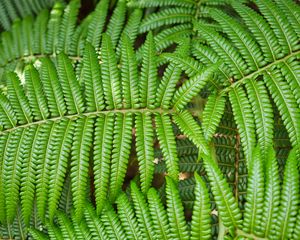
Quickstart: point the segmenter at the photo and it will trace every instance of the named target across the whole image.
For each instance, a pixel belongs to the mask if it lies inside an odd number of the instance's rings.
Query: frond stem
[[[91,112],[79,113],[71,115],[68,115],[50,118],[28,123],[26,124],[21,125],[8,129],[6,129],[0,132],[0,135],[7,133],[5,132],[10,132],[20,128],[24,128],[29,127],[35,125],[43,124],[49,121],[51,121],[55,122],[65,118],[70,119],[76,119],[84,116],[88,117],[97,116],[101,114],[105,114],[105,115],[113,113],[135,113],[137,112],[142,113],[163,114],[171,114],[175,112],[175,110],[171,109],[165,109],[159,108],[151,109],[145,108],[142,108],[138,109],[118,109],[106,110]]]
[[[244,84],[246,80],[250,79],[261,74],[265,71],[279,63],[287,61],[290,58],[294,57],[299,54],[300,54],[300,50],[298,50],[296,51],[291,53],[282,58],[275,61],[266,65],[263,67],[255,71],[250,74],[246,75],[239,80],[235,82],[229,86],[220,91],[220,94],[224,94],[229,92],[233,88],[236,86],[239,86],[240,84]]]

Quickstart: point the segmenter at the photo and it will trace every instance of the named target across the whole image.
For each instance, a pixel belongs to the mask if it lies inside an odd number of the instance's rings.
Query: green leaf
[[[143,193],[146,193],[151,186],[154,172],[154,151],[153,147],[154,141],[153,136],[152,119],[150,114],[145,113],[139,113],[135,115],[136,138],[136,148],[137,156],[139,164],[140,179],[141,183],[141,188]]]
[[[72,190],[73,200],[75,211],[75,218],[79,223],[83,215],[83,209],[86,199],[86,192],[88,184],[88,179],[89,161],[90,157],[89,155],[92,148],[94,118],[83,117],[78,119],[75,126],[76,131],[74,134],[71,157],[71,170]]]
[[[195,172],[195,177],[196,183],[194,192],[195,194],[195,199],[194,203],[193,210],[191,225],[191,240],[202,239],[211,239],[211,219],[210,212],[211,208],[210,204],[210,200],[207,187],[206,187],[205,183],[200,176],[196,173]]]
[[[155,118],[156,126],[156,130],[161,150],[162,150],[164,159],[166,163],[168,175],[171,176],[174,180],[178,180],[179,174],[179,160],[177,155],[175,137],[173,132],[172,125],[170,118],[168,115],[156,115]]]
[[[173,239],[177,239],[188,240],[189,238],[189,234],[188,232],[184,214],[184,210],[182,204],[177,186],[173,179],[166,177],[166,195],[167,213],[169,221],[170,227],[170,237]]]

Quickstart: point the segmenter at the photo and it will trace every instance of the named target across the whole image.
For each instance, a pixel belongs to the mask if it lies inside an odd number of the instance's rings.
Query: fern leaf
[[[171,122],[170,117],[167,115],[156,115],[155,119],[156,125],[156,130],[161,150],[162,150],[164,158],[166,163],[168,174],[170,176],[175,180],[179,179],[178,178],[179,171],[179,167],[178,163],[179,161],[176,150],[176,144]]]
[[[281,14],[281,10],[277,7],[275,3],[269,0],[263,1],[259,0],[255,0],[256,4],[257,4],[259,9],[266,19],[270,25],[274,32],[276,36],[276,38],[281,48],[281,52],[285,55],[290,53],[295,49],[298,44],[298,40],[297,36],[283,14]]]
[[[179,79],[181,74],[181,70],[173,63],[170,63],[165,71],[162,79],[158,87],[156,94],[156,106],[160,106],[164,109],[169,109],[173,95],[176,89],[176,85]]]
[[[299,4],[298,6],[295,2],[288,0],[290,1],[280,0],[275,0],[276,3],[278,7],[284,14],[289,22],[291,26],[296,33],[299,40],[300,35],[300,31],[299,27],[300,23],[300,11]]]
[[[192,0],[175,0],[177,1],[169,0],[140,0],[138,1],[134,0],[130,0],[128,4],[129,7],[135,7],[144,8],[155,7],[172,6],[189,7],[193,7],[195,4],[196,3]]]
[[[87,43],[85,47],[85,52],[83,57],[82,78],[80,82],[84,83],[85,89],[85,94],[87,109],[87,111],[91,112],[95,111],[99,112],[105,108],[104,99],[104,94],[102,86],[100,67],[98,63],[98,59],[95,50],[91,44]]]
[[[289,135],[291,142],[293,146],[299,146],[300,140],[300,128],[298,119],[300,118],[300,111],[298,107],[294,96],[291,90],[284,80],[279,70],[276,69],[272,71],[267,71],[264,75],[264,80],[275,103],[282,117],[285,126]]]
[[[280,47],[277,43],[275,34],[271,29],[262,16],[252,9],[236,1],[232,5],[234,8],[240,15],[243,19],[245,23],[254,36],[256,40],[260,46],[262,51],[264,55],[265,60],[268,62],[274,61],[281,56],[280,51]]]
[[[107,109],[113,109],[122,108],[121,85],[117,62],[111,39],[109,35],[103,34],[102,38],[101,57],[102,62],[101,67],[102,80],[103,84],[104,93],[105,101],[107,105]]]
[[[143,57],[142,64],[140,82],[140,97],[141,107],[153,108],[155,106],[153,106],[155,102],[155,95],[157,87],[157,60],[155,54],[156,54],[155,45],[153,37],[153,35],[150,31],[147,36],[143,53]]]
[[[100,214],[107,199],[107,194],[109,181],[110,171],[110,158],[113,144],[113,140],[114,116],[112,115],[99,115],[96,120],[95,128],[94,147],[94,170],[95,178],[94,182],[95,186],[95,193],[96,201],[97,213]]]
[[[45,29],[47,29],[47,25],[49,16],[49,11],[45,10],[44,10],[40,12],[40,13],[37,17],[34,23],[33,28],[34,32],[33,39],[33,53],[37,54],[40,53],[44,54],[46,50],[46,47],[47,41]],[[32,44],[31,42],[28,44]],[[32,29],[29,30],[32,31]]]
[[[62,88],[68,111],[69,114],[80,113],[84,111],[84,102],[80,86],[77,80],[70,60],[65,54],[61,53],[60,53],[57,58],[58,62],[58,72],[59,78]]]
[[[50,16],[47,28],[47,36],[46,53],[50,54],[51,53],[55,53],[55,51],[59,41],[59,37],[60,29],[62,18],[63,10],[64,8],[62,3],[60,2],[56,2],[56,3],[53,7],[52,11],[50,12]]]
[[[294,58],[290,58],[283,62],[277,65],[281,72],[284,77],[289,84],[291,89],[292,89],[293,94],[295,97],[298,104],[299,107],[300,105],[300,95],[299,91],[297,91],[300,87],[299,74],[300,76],[300,67],[297,60],[299,60],[299,56],[298,55],[298,59],[297,56]]]
[[[248,95],[249,100],[251,104],[256,128],[257,141],[259,146],[260,146],[262,159],[266,159],[266,155],[269,148],[273,143],[272,138],[273,140],[273,127],[274,123],[273,116],[273,111],[266,87],[262,81],[256,81],[250,78],[246,83],[246,88]]]
[[[44,125],[41,125],[37,142],[38,143],[36,147],[38,150],[38,155],[39,157],[37,161],[36,170],[36,201],[38,213],[40,218],[44,221],[46,210],[46,206],[48,198],[49,189],[48,186],[50,179],[50,155],[51,157],[50,145],[51,141],[50,140],[53,133],[55,124],[49,122]]]
[[[185,23],[190,22],[192,21],[195,14],[195,9],[191,8],[186,8],[176,7],[174,8],[167,8],[156,13],[154,13],[150,15],[142,21],[140,28],[140,33],[144,33],[161,26],[174,24],[179,23]]]
[[[33,239],[38,240],[47,240],[49,239],[44,233],[33,228],[30,228],[29,231]]]
[[[170,235],[172,239],[179,239],[188,240],[189,236],[185,219],[184,214],[183,208],[180,197],[178,189],[172,178],[166,177],[166,195],[167,213],[171,229],[170,230]]]
[[[271,231],[274,227],[277,221],[276,217],[278,213],[280,200],[280,186],[278,166],[274,149],[271,147],[268,151],[268,155],[266,160],[265,175],[265,192],[264,197],[263,216],[261,220],[261,232],[266,236],[270,236]]]
[[[8,79],[7,83],[8,93],[8,97],[13,108],[15,112],[19,123],[21,124],[28,123],[32,121],[32,114],[27,97],[26,97],[23,89],[20,84],[20,82],[16,74],[11,72],[6,74]]]
[[[209,153],[208,147],[205,139],[204,138],[203,133],[201,128],[193,118],[191,114],[188,111],[184,111],[177,114],[174,114],[173,117],[174,120],[184,134],[188,136],[188,138],[192,140],[196,145],[202,153],[207,154]]]
[[[218,126],[225,109],[225,104],[226,100],[223,94],[214,93],[209,96],[203,112],[203,124],[202,122],[204,138],[208,141],[210,141]]]
[[[229,66],[233,75],[236,79],[239,79],[244,76],[244,73],[247,72],[247,66],[245,62],[240,54],[236,49],[232,47],[230,42],[216,32],[212,30],[205,26],[196,23],[195,27],[210,45],[213,49],[225,63],[225,64]]]
[[[27,91],[29,103],[35,120],[38,120],[47,119],[49,115],[48,108],[46,100],[42,87],[38,72],[37,71],[32,65],[27,65],[25,69],[25,79],[27,87]]]
[[[239,86],[235,86],[229,93],[229,98],[232,106],[234,117],[238,127],[241,139],[242,147],[243,145],[243,150],[247,160],[247,164],[249,164],[252,158],[252,154],[254,149],[256,139],[255,138],[255,129],[253,115],[252,111],[251,106],[243,89]]]
[[[123,107],[126,108],[134,108],[139,107],[139,90],[138,85],[139,81],[138,77],[137,64],[135,57],[134,50],[129,38],[125,33],[122,37],[121,41],[122,45],[121,50],[121,73],[123,92],[122,90],[123,96]]]
[[[75,27],[77,20],[77,16],[79,11],[80,5],[80,1],[78,0],[71,0],[70,2],[64,10],[64,12],[60,27],[59,34],[59,39],[57,47],[58,52],[63,52],[68,53],[72,41],[71,40],[75,31]]]
[[[110,238],[118,240],[127,240],[127,238],[123,229],[119,218],[118,217],[118,216],[112,207],[108,204],[105,207],[103,212],[101,216],[102,218],[100,219],[104,222],[103,223],[105,226],[107,234],[109,237]]]
[[[142,193],[146,193],[151,186],[154,172],[154,164],[153,137],[152,120],[151,115],[147,114],[143,114],[139,113],[141,114],[136,114],[135,118],[136,134],[136,146],[137,156],[139,164],[139,168],[141,185]]]
[[[93,13],[92,19],[88,27],[87,37],[86,40],[92,44],[96,49],[99,47],[101,35],[103,31],[106,20],[109,5],[109,1],[107,0],[101,1],[99,1]]]
[[[126,114],[118,113],[116,115],[114,129],[113,148],[112,152],[111,165],[111,172],[109,193],[110,199],[113,202],[116,198],[118,194],[121,189],[126,173],[127,164],[128,164],[131,146],[132,136],[132,114],[130,113]]]
[[[127,23],[124,28],[123,32],[123,35],[127,35],[129,38],[131,43],[135,43],[134,42],[139,32],[139,28],[141,20],[143,13],[143,11],[139,9],[134,9],[134,10],[129,16]]]
[[[245,208],[244,218],[243,223],[243,230],[246,232],[252,233],[256,235],[261,235],[259,228],[260,224],[262,220],[263,212],[264,196],[264,177],[263,173],[264,169],[263,170],[264,159],[261,159],[260,148],[256,147],[254,151],[252,159],[250,164],[248,181],[247,188],[247,200]]]
[[[21,200],[22,214],[25,224],[29,225],[31,213],[33,208],[33,204],[35,191],[36,177],[36,168],[38,160],[39,152],[37,141],[39,138],[40,126],[35,125],[26,129],[24,145],[26,144],[22,150],[21,148],[22,161],[21,184],[20,194]]]
[[[249,70],[254,71],[258,69],[264,64],[263,56],[259,47],[256,42],[250,34],[235,20],[220,10],[213,9],[210,13],[215,20],[219,23],[225,33],[227,33],[233,45],[235,45],[247,63]]]
[[[0,135],[0,223],[4,224],[6,221],[6,215],[5,196],[5,171],[4,173],[5,165],[5,153],[7,149],[8,145],[9,134],[2,134],[4,135]]]
[[[50,221],[52,221],[57,208],[58,203],[63,185],[63,183],[67,169],[69,157],[71,152],[71,148],[73,133],[75,122],[68,120],[63,120],[60,122],[55,124],[55,128],[53,134],[51,138],[50,148],[52,152],[51,160],[54,164],[51,165],[50,170],[50,174],[51,178],[49,184],[49,196],[48,201],[49,217]]]
[[[64,100],[63,89],[62,91],[61,85],[58,79],[57,73],[54,65],[52,61],[48,58],[44,58],[40,61],[42,62],[40,73],[41,81],[42,81],[43,89],[47,99],[49,111],[52,117],[63,116],[66,112],[66,106]]]
[[[150,212],[145,199],[143,195],[139,190],[135,182],[131,182],[131,196],[133,203],[137,220],[138,220],[138,225],[142,233],[143,240],[144,239],[156,239],[156,238],[151,217]]]
[[[214,50],[207,46],[199,43],[198,41],[194,41],[193,43],[192,41],[192,47],[191,51],[195,58],[206,65],[216,64],[214,63],[220,62],[220,58]],[[219,81],[224,84],[229,84],[226,82],[224,83],[224,80],[226,80],[230,79],[231,74],[229,69],[228,66],[224,65],[220,66],[219,65],[218,72],[219,74],[215,78],[219,78],[214,81],[219,80]],[[215,83],[211,81],[214,85],[214,86],[218,88],[218,84]]]
[[[121,193],[117,199],[116,204],[117,202],[118,211],[118,215],[121,221],[123,227],[126,233],[127,238],[130,239],[134,239],[139,240],[137,239],[142,239],[141,231],[139,228],[137,220],[134,215],[134,212],[130,203],[127,198],[126,194],[125,193]]]
[[[5,129],[6,129],[17,126],[16,125],[17,121],[15,113],[9,101],[6,96],[4,96],[1,92],[0,97],[0,113],[1,115],[0,126]]]
[[[210,205],[210,201],[207,188],[204,182],[198,174],[196,172],[195,177],[196,183],[194,193],[195,191],[195,199],[191,224],[191,240],[199,239],[211,239],[211,224],[210,209],[211,209]]]
[[[170,227],[168,222],[167,213],[156,190],[154,188],[150,188],[147,193],[147,197],[149,205],[149,209],[152,220],[153,224],[153,226],[157,239],[162,239],[166,240],[170,238]]]
[[[300,199],[299,198],[299,173],[297,167],[298,162],[296,156],[296,151],[294,148],[289,154],[285,167],[284,174],[284,178],[282,188],[279,210],[274,232],[274,236],[279,239],[288,239],[292,238],[293,229],[295,225],[298,212]]]
[[[109,22],[106,32],[111,38],[111,42],[113,47],[115,47],[117,44],[120,37],[123,25],[125,21],[126,11],[126,1],[124,0],[119,0],[115,9],[114,10]]]
[[[3,170],[5,174],[4,178],[5,186],[6,213],[8,223],[12,223],[13,222],[16,212],[19,195],[19,190],[21,183],[22,156],[22,151],[20,151],[24,149],[24,144],[26,132],[24,129],[20,128],[9,135],[7,142],[7,147],[5,157],[5,162]]]
[[[226,180],[222,175],[221,171],[211,157],[207,155],[203,155],[204,166],[211,184],[212,192],[218,209],[218,213],[225,227],[229,228],[236,228],[241,226],[241,218],[242,216],[238,207],[238,205],[232,193]]]
[[[88,179],[89,159],[89,154],[91,150],[92,145],[93,129],[94,119],[85,117],[83,118],[79,118],[76,122],[75,128],[76,132],[74,134],[72,149],[71,169],[72,189],[73,199],[76,219],[79,223],[83,215],[83,207],[85,203],[87,184]]]
[[[214,64],[205,69],[187,81],[185,81],[181,87],[176,90],[172,103],[173,107],[177,110],[179,111],[183,109],[186,105],[189,101],[190,102],[193,97],[195,97],[211,78],[213,74],[216,70],[218,68],[218,64]]]
[[[60,212],[58,212],[57,217],[59,223],[63,238],[65,239],[76,240],[76,237],[73,225],[71,221],[67,217],[64,213]]]
[[[85,212],[84,213],[87,224],[89,229],[91,233],[91,235],[94,239],[98,239],[96,238],[103,240],[108,239],[108,236],[105,230],[105,228],[102,222],[98,217],[95,212],[93,208],[89,203],[85,208]]]

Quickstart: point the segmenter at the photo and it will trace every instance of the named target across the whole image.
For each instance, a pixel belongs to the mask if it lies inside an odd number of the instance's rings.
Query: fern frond
[[[5,95],[1,94],[0,95],[0,109],[1,117],[0,124],[1,128],[6,129],[16,126],[17,120],[15,113],[10,103],[10,102]]]
[[[84,111],[84,102],[82,94],[78,80],[77,80],[70,60],[64,53],[60,53],[58,56],[58,74],[64,95],[64,99],[65,99],[68,111],[69,114],[80,113]]]
[[[84,213],[86,222],[93,238],[99,238],[102,240],[108,239],[108,236],[105,230],[104,226],[102,222],[98,217],[92,206],[89,203],[85,208],[85,209]]]
[[[159,27],[165,25],[171,25],[171,24],[192,22],[193,18],[193,16],[195,13],[195,9],[191,8],[185,8],[175,7],[173,8],[169,8],[162,10],[157,13],[154,13],[150,15],[142,21],[140,28],[140,33],[143,33]]]
[[[242,214],[241,216],[240,210],[236,201],[233,196],[232,192],[229,187],[229,186],[218,167],[211,157],[207,155],[203,155],[204,166],[211,184],[212,191],[218,209],[218,213],[225,227],[230,229],[240,227],[242,222],[241,220]]]
[[[23,129],[19,129],[14,132],[9,134],[8,139],[6,143],[6,149],[4,162],[5,162],[3,170],[4,174],[5,192],[5,197],[6,215],[8,223],[12,223],[16,213],[17,205],[19,197],[18,196],[21,183],[22,155],[22,151],[23,153],[26,131]]]
[[[32,121],[32,113],[29,104],[28,99],[25,95],[24,91],[22,87],[19,79],[15,73],[9,72],[11,73],[7,73],[8,82],[7,86],[9,99],[13,108],[15,112],[19,123],[21,124],[28,123]]]
[[[297,50],[299,47],[297,35],[296,35],[291,26],[284,15],[282,13],[281,15],[281,10],[277,7],[275,3],[269,0],[266,1],[256,0],[256,4],[257,4],[259,9],[262,13],[274,31],[275,34],[278,42],[281,48],[281,53],[284,55],[291,53],[293,50]]]
[[[122,37],[121,41],[122,45],[121,50],[121,74],[123,90],[122,92],[123,94],[123,101],[124,99],[123,107],[126,108],[134,108],[138,107],[139,99],[139,90],[138,83],[139,83],[137,67],[137,63],[133,48],[129,37],[125,34]]]
[[[95,193],[97,209],[97,213],[100,214],[106,201],[107,197],[108,188],[110,173],[110,166],[111,160],[110,158],[112,149],[113,141],[114,115],[109,115],[105,116],[103,115],[99,115],[96,121],[95,128],[94,151],[94,168],[93,166],[95,177],[95,182],[94,180],[95,188]]]
[[[157,63],[155,49],[155,45],[152,33],[150,32],[147,36],[144,49],[143,50],[143,56],[141,72],[140,81],[140,98],[141,106],[144,107],[152,108],[155,106],[153,106],[155,102],[155,94],[157,87]]]
[[[207,144],[204,138],[203,133],[201,128],[193,118],[191,114],[187,111],[183,111],[175,115],[174,113],[173,118],[176,123],[184,134],[189,137],[199,149],[200,153],[208,154],[209,152]]]
[[[169,239],[170,233],[170,227],[168,222],[167,213],[163,205],[157,192],[154,188],[150,188],[147,194],[147,198],[149,205],[149,209],[153,224],[154,223],[153,227],[156,235],[158,239],[165,239],[163,240]]]
[[[56,69],[54,65],[51,60],[47,58],[43,58],[41,61],[42,63],[40,73],[40,78],[43,86],[45,97],[46,95],[49,111],[52,117],[63,116],[66,112],[66,106],[65,104],[63,91],[57,75]]]
[[[143,195],[139,190],[135,182],[131,182],[131,195],[136,215],[136,217],[138,221],[138,225],[142,233],[143,238],[146,239],[156,239],[155,232],[153,228],[153,225],[149,209],[147,205],[146,200]]]
[[[144,193],[146,193],[150,187],[152,183],[153,176],[154,170],[154,162],[153,137],[152,120],[150,114],[136,114],[135,118],[136,136],[136,148],[139,165],[140,178],[141,184],[141,188]]]
[[[72,149],[71,170],[72,187],[73,199],[76,219],[79,223],[83,215],[83,208],[85,201],[87,185],[88,174],[89,162],[89,155],[91,150],[92,144],[93,129],[94,119],[85,117],[83,118],[79,118],[76,122],[75,129],[77,130],[74,134]]]
[[[121,90],[120,86],[121,86],[120,78],[115,54],[110,36],[106,34],[103,34],[102,39],[101,55],[101,59],[103,62],[101,65],[101,70],[102,78],[104,93],[105,101],[107,105],[107,109],[122,108]]]
[[[181,74],[181,70],[173,63],[170,63],[165,71],[156,93],[156,106],[159,107],[161,106],[164,110],[170,108],[171,101],[173,95],[176,90],[176,85],[179,79]]]
[[[88,27],[87,37],[86,40],[92,44],[96,49],[99,47],[100,43],[101,35],[103,31],[105,24],[108,11],[109,4],[109,0],[101,0],[97,5],[93,14],[92,17],[91,21]]]
[[[38,72],[37,71],[32,65],[27,65],[25,69],[25,80],[28,87],[27,93],[30,106],[35,120],[38,120],[47,119],[49,115],[48,108],[46,100],[42,87]]]
[[[57,48],[58,52],[64,51],[63,52],[67,53],[71,50],[69,50],[69,45],[70,47],[72,37],[75,31],[75,29],[77,18],[80,6],[80,1],[78,0],[71,0],[69,5],[64,9],[64,13],[63,17],[61,21],[60,30],[59,29],[60,33],[58,40],[58,44]]]
[[[67,168],[69,161],[69,157],[71,153],[71,147],[73,135],[73,131],[75,124],[75,122],[68,120],[63,120],[58,123],[55,123],[55,128],[52,137],[50,145],[50,149],[52,150],[51,160],[54,164],[51,165],[50,170],[50,174],[51,178],[49,182],[49,193],[48,204],[49,218],[51,222],[54,217],[63,185],[63,182],[66,174]]]
[[[291,90],[284,80],[279,70],[275,69],[271,72],[267,71],[264,75],[264,79],[265,83],[269,90],[280,113],[283,120],[285,126],[289,134],[290,139],[293,146],[299,145],[300,139],[300,126],[298,126],[299,121],[296,120],[300,118],[300,110],[298,106],[295,98]]]
[[[132,113],[125,114],[119,113],[116,115],[114,128],[113,149],[112,151],[111,168],[110,186],[109,188],[110,198],[111,202],[115,200],[118,194],[121,189],[125,176],[129,157],[130,153],[132,137]]]
[[[265,166],[265,190],[264,197],[263,216],[261,220],[261,232],[266,236],[270,236],[271,232],[275,225],[277,221],[276,217],[278,213],[280,201],[280,186],[279,177],[278,164],[276,158],[274,149],[270,148],[268,151],[267,159]]]
[[[118,1],[117,5],[110,19],[109,23],[107,27],[106,33],[111,37],[112,46],[114,47],[117,45],[119,38],[121,34],[123,24],[124,24],[126,12],[126,2],[125,0],[122,0]]]
[[[159,143],[163,153],[165,160],[167,168],[168,174],[170,176],[175,180],[179,179],[178,178],[179,171],[178,160],[179,162],[176,152],[176,145],[175,138],[172,127],[170,117],[167,115],[157,115],[155,118],[156,126],[157,126],[156,130],[158,137]]]
[[[277,238],[281,239],[288,238],[292,238],[293,229],[295,225],[299,207],[299,174],[297,167],[296,149],[293,149],[289,154],[285,167],[283,183],[282,187],[280,203],[277,220],[275,226],[274,232],[273,233]]]
[[[182,86],[176,90],[172,103],[173,107],[177,110],[181,110],[185,107],[188,102],[190,102],[193,97],[195,97],[211,78],[213,74],[216,70],[219,64],[215,64],[210,66],[202,71],[198,74],[193,77],[188,81],[184,82]]]
[[[142,235],[138,225],[137,219],[135,217],[134,212],[130,203],[125,193],[121,193],[117,199],[118,213],[120,219],[123,227],[126,233],[127,238],[130,239],[142,239]]]
[[[225,104],[226,100],[224,95],[222,94],[215,93],[210,95],[204,109],[203,114],[203,124],[202,122],[203,132],[204,136],[207,141],[210,141],[216,131],[217,128],[220,122],[225,109]]]
[[[103,96],[104,92],[103,91],[101,76],[100,68],[98,62],[98,58],[95,51],[93,47],[90,43],[87,43],[85,47],[85,52],[83,57],[82,76],[81,83],[84,83],[85,89],[86,102],[87,106],[87,111],[100,111],[104,109],[105,107]]]
[[[167,213],[171,229],[170,230],[170,236],[174,239],[181,239],[185,240],[189,239],[187,227],[184,216],[183,207],[180,198],[179,192],[177,186],[176,188],[176,184],[172,178],[167,177],[166,180],[167,184],[166,185],[166,195]]]
[[[260,146],[261,152],[261,157],[266,160],[266,156],[268,149],[272,146],[273,132],[273,111],[271,103],[269,99],[267,90],[262,81],[257,81],[250,79],[245,83],[246,87],[253,114],[256,128],[257,142]]]
[[[260,148],[256,146],[250,163],[247,189],[247,200],[245,208],[244,218],[243,223],[243,230],[246,232],[252,233],[259,236],[261,234],[259,227],[261,223],[263,214],[264,194],[264,180],[263,171],[264,173],[263,165],[264,163],[262,158],[261,160]]]
[[[211,226],[210,228],[211,223],[210,210],[211,209],[210,205],[210,201],[208,193],[206,186],[204,182],[198,174],[196,172],[195,177],[196,182],[194,191],[195,193],[195,199],[191,224],[191,238],[192,240],[197,239],[211,239]]]
[[[229,98],[233,109],[233,113],[235,118],[235,121],[238,127],[244,152],[246,156],[248,167],[252,157],[252,152],[253,152],[256,140],[255,137],[255,131],[254,120],[252,111],[251,106],[244,91],[241,87],[233,87],[229,94]]]

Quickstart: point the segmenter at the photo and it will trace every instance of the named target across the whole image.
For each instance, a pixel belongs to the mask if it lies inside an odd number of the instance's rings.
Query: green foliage
[[[300,5],[292,0],[214,1],[175,0],[152,1],[148,0],[117,1],[99,0],[93,11],[82,7],[80,0],[72,0],[68,3],[36,0],[24,3],[24,9],[14,1],[3,0],[0,4],[0,22],[7,31],[1,33],[0,44],[0,238],[47,239],[298,239],[300,235],[299,151],[300,147],[299,21]],[[51,11],[44,9],[54,5]]]

